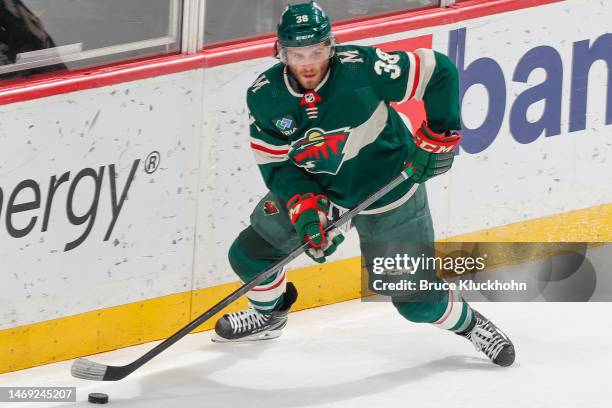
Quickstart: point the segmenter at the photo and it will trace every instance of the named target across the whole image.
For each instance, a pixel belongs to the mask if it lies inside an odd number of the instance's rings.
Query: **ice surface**
[[[247,344],[215,344],[210,342],[210,332],[190,335],[125,379],[118,382],[93,382],[70,377],[70,361],[0,375],[0,386],[77,386],[77,403],[42,404],[0,403],[0,407],[90,407],[86,396],[91,392],[106,392],[110,397],[109,407],[181,408],[186,407],[226,408],[323,407],[530,407],[609,407],[612,391],[609,385],[609,369],[612,365],[610,303],[482,303],[474,306],[499,325],[514,341],[518,355],[516,364],[510,368],[496,367],[463,338],[425,324],[413,324],[402,319],[390,303],[363,303],[357,300],[292,314],[284,334],[279,339]],[[106,364],[125,365],[152,347],[152,343],[93,356],[91,360]]]

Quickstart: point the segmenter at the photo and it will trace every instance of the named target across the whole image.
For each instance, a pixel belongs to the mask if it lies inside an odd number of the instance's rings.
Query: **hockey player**
[[[324,234],[330,208],[352,208],[396,176],[407,166],[414,167],[414,176],[351,220],[359,233],[361,251],[370,269],[374,257],[391,256],[398,253],[418,257],[426,246],[418,243],[433,243],[434,235],[424,182],[450,169],[459,140],[460,119],[457,70],[446,56],[428,49],[420,49],[413,52],[385,52],[373,47],[336,45],[328,17],[315,2],[286,6],[278,26],[277,54],[280,62],[260,75],[247,91],[250,125],[250,145],[269,192],[258,204],[251,215],[251,225],[240,233],[229,250],[229,262],[242,281],[249,281],[302,242],[311,244],[307,254],[317,262],[324,262],[345,239],[337,229]],[[398,312],[409,321],[427,323],[456,333],[468,339],[497,365],[510,366],[516,356],[509,338],[491,322],[477,312],[455,292],[446,290],[416,291],[391,298]],[[250,309],[224,315],[216,324],[216,341],[245,341],[278,337],[286,324],[288,313],[297,296],[296,288],[286,281],[285,270],[280,270],[268,280],[248,293]],[[389,103],[409,99],[424,100],[427,120],[412,131]],[[410,277],[438,281],[434,270],[422,269]]]

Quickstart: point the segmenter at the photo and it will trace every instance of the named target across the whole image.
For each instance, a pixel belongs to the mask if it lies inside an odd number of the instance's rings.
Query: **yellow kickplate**
[[[0,373],[13,371],[35,366],[74,358],[166,338],[238,287],[239,283],[231,283],[108,308],[0,331]],[[448,238],[445,242],[612,242],[612,203],[599,206],[512,224]],[[289,271],[288,277],[298,288],[298,300],[293,310],[301,310],[357,298],[361,295],[360,257]],[[243,298],[221,313],[246,308],[246,299]],[[210,330],[219,316],[215,316],[196,331]],[[512,262],[525,261],[512,258]]]

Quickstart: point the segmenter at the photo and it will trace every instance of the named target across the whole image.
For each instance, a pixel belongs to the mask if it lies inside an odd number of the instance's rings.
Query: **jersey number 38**
[[[399,77],[401,73],[401,68],[397,64],[400,60],[400,55],[393,55],[386,53],[379,49],[376,49],[376,53],[379,58],[379,60],[375,62],[374,67],[375,72],[379,75],[381,75],[385,72],[390,74],[391,79],[395,79]]]

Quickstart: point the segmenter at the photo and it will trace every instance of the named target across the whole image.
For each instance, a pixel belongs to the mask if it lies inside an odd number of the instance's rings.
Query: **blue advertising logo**
[[[518,143],[525,144],[533,142],[543,134],[548,138],[561,134],[561,123],[563,80],[563,61],[558,51],[550,46],[538,46],[529,50],[518,62],[512,77],[513,82],[527,83],[530,75],[534,70],[543,69],[546,73],[545,81],[524,91],[515,98],[509,110],[509,126],[511,135]],[[484,121],[478,128],[471,129],[463,124],[461,148],[471,154],[480,153],[492,144],[500,131],[506,111],[507,85],[502,68],[494,59],[487,57],[477,58],[466,67],[465,63],[466,45],[466,28],[450,31],[448,56],[458,68],[460,81],[460,100],[462,101],[468,89],[477,84],[484,86],[488,94],[488,104]],[[589,72],[594,63],[598,61],[606,61],[608,70],[605,125],[612,124],[612,33],[605,33],[593,41],[587,40],[573,42],[573,55],[571,65],[570,104],[568,132],[574,132],[586,129],[587,119],[587,99]],[[544,112],[536,122],[528,121],[527,112],[530,106],[544,100]]]

